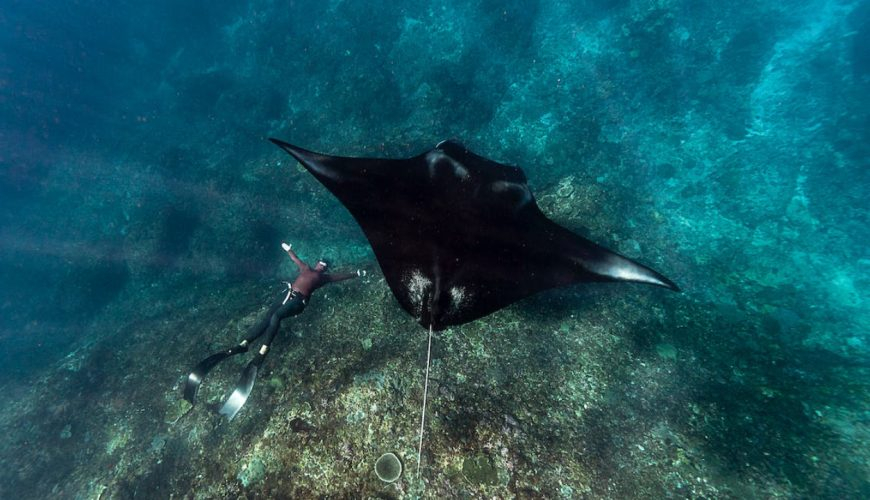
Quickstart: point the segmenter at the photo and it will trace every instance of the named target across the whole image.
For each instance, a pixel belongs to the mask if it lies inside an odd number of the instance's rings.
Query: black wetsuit
[[[300,314],[304,309],[308,302],[308,298],[301,294],[300,292],[291,290],[284,298],[274,303],[260,321],[248,330],[245,340],[252,342],[266,332],[266,343],[269,344],[276,334],[282,320]]]

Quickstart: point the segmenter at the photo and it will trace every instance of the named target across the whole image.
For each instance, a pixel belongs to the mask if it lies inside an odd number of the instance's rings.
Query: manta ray
[[[357,158],[330,156],[309,151],[276,139],[269,139],[295,158],[349,210],[368,240],[391,291],[402,308],[424,327],[437,331],[478,319],[538,292],[577,283],[622,281],[643,283],[678,290],[673,282],[654,270],[581,237],[547,218],[539,209],[522,168],[499,163],[477,155],[456,141],[443,141],[431,150],[408,159]]]
[[[636,282],[678,290],[676,284],[658,272],[580,236],[550,220],[540,211],[521,168],[502,164],[476,154],[456,141],[444,141],[425,153],[406,159],[360,158],[333,156],[312,152],[274,138],[270,140],[290,154],[347,208],[369,241],[392,294],[403,309],[429,331],[417,461],[418,477],[421,463],[431,352],[432,332],[479,319],[540,291],[578,283],[597,282]]]

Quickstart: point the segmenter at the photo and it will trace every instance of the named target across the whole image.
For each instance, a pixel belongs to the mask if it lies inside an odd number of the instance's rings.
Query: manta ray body
[[[678,290],[677,286],[662,274],[592,242],[553,222],[540,211],[521,168],[501,164],[476,154],[457,142],[445,140],[429,151],[408,159],[354,158],[318,154],[276,139],[269,139],[294,157],[350,211],[369,241],[391,291],[403,309],[425,327],[436,331],[478,319],[542,290],[578,283],[620,281],[644,283]]]

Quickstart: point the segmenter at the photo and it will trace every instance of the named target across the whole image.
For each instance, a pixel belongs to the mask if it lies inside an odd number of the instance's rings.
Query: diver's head
[[[329,261],[325,259],[321,258],[317,262],[314,269],[319,272],[324,272],[328,269],[329,265]]]

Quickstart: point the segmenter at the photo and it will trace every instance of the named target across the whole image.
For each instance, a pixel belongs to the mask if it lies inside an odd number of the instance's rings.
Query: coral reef
[[[109,9],[27,2],[4,7],[2,36],[18,48],[2,61],[3,117],[11,130],[0,139],[0,388],[8,400],[0,415],[0,498],[792,498],[870,498],[870,288],[868,171],[870,9],[865,1],[813,0],[808,2],[526,1],[363,2],[244,2],[217,1],[204,12],[189,2],[152,2]],[[333,154],[405,157],[452,136],[487,156],[524,167],[541,209],[564,226],[665,272],[685,291],[671,296],[649,288],[594,285],[549,291],[475,322],[442,331],[433,341],[427,424],[420,473],[416,472],[426,333],[394,303],[359,227],[319,184],[264,140],[269,134]],[[245,407],[231,423],[214,414],[246,360],[233,358],[210,375],[194,408],[180,399],[186,371],[207,354],[237,343],[294,271],[277,246],[286,238],[306,261],[330,256],[336,269],[368,268],[367,277],[322,290],[281,332]],[[394,483],[377,479],[375,459],[392,451],[405,468]]]

